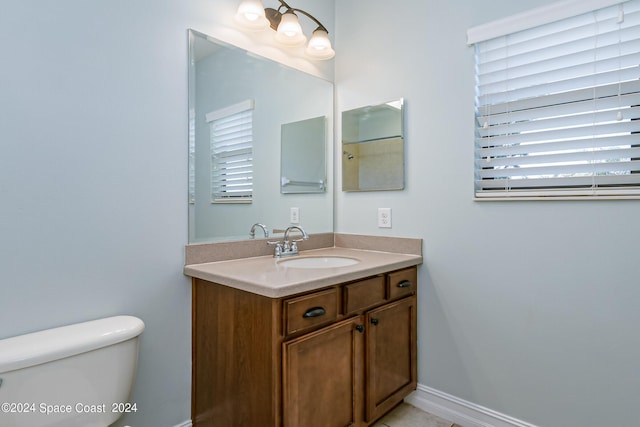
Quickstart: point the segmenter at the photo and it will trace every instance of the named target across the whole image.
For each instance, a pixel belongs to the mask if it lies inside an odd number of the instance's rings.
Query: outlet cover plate
[[[392,227],[391,216],[391,208],[378,208],[378,227],[381,228],[390,228]]]
[[[299,208],[297,207],[291,207],[290,210],[290,223],[293,224],[300,224],[300,215]]]

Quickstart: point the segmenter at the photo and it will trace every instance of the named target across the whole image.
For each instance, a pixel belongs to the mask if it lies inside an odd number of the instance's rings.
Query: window
[[[598,0],[588,2],[571,0],[508,19],[468,30],[469,43],[475,45],[476,72],[475,198],[572,197],[640,197],[640,0],[621,2]]]
[[[211,168],[211,191],[212,203],[251,203],[253,186],[253,126],[252,122],[254,103],[252,99],[247,101],[208,113],[206,119],[210,126]]]

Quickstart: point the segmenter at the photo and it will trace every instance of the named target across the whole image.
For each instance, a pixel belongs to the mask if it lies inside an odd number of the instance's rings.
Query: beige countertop
[[[201,279],[273,298],[278,298],[309,291],[398,269],[414,266],[422,263],[422,256],[415,255],[336,247],[301,251],[299,256],[279,259],[272,256],[264,256],[188,265],[184,267],[184,275]],[[294,258],[303,257],[345,257],[360,260],[357,264],[342,267],[328,268],[300,268],[288,267],[281,262]]]

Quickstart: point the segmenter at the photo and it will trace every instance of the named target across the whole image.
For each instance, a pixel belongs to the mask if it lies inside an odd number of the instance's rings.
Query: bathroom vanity
[[[293,268],[269,256],[185,266],[185,273],[193,278],[193,359],[192,416],[194,426],[327,427],[368,426],[394,407],[416,387],[416,305],[417,265],[422,262],[421,256],[339,248],[327,248],[304,253],[302,257],[338,257],[358,259],[358,264],[333,268]]]

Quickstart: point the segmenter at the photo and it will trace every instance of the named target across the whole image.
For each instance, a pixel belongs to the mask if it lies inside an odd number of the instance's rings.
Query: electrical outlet
[[[381,228],[390,228],[392,227],[391,216],[391,208],[378,208],[378,227]]]
[[[290,223],[293,224],[300,224],[300,217],[299,208],[297,207],[291,207],[290,210]]]

